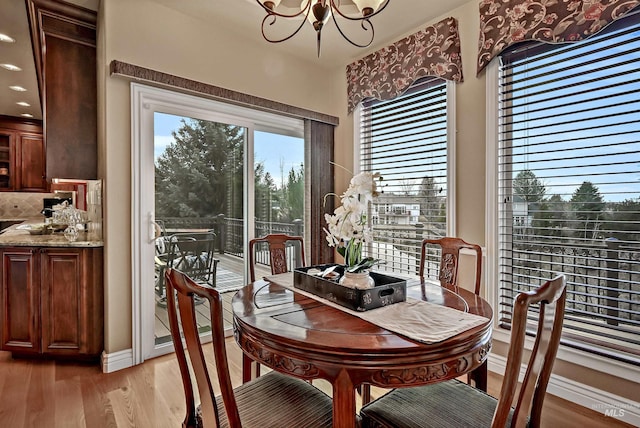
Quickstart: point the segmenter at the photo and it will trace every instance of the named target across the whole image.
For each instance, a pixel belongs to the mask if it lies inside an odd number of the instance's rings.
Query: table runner
[[[431,344],[443,341],[467,330],[486,323],[488,319],[484,317],[416,299],[410,298],[405,301],[362,312],[352,310],[313,294],[294,287],[293,282],[293,272],[289,272],[281,274],[266,276],[264,279],[360,318],[378,326],[411,339],[427,344]]]

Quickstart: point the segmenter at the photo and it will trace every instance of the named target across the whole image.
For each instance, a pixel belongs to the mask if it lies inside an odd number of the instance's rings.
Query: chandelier
[[[369,19],[382,11],[391,0],[302,0],[299,10],[290,8],[286,11],[278,9],[282,0],[256,0],[267,13],[262,22],[262,34],[264,39],[272,43],[278,43],[288,40],[297,34],[304,25],[307,20],[311,22],[317,35],[317,49],[318,57],[320,56],[321,32],[323,27],[331,16],[341,36],[354,46],[364,48],[370,46],[374,38],[374,28]],[[301,19],[300,23],[288,36],[272,38],[266,34],[265,29],[276,24],[277,18],[290,19]],[[348,21],[360,22],[361,29],[371,36],[363,43],[355,42],[345,33],[336,19],[336,16]],[[346,12],[342,10],[351,8],[351,12]]]

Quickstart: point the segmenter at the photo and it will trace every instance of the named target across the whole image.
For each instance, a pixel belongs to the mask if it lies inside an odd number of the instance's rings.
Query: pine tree
[[[521,197],[525,202],[530,203],[541,202],[544,198],[546,191],[545,185],[540,181],[532,171],[528,170],[520,171],[515,178],[513,184],[513,194]]]
[[[287,181],[283,189],[283,201],[280,222],[290,222],[296,219],[303,219],[304,213],[304,166],[302,163],[297,171],[292,167],[288,174]]]
[[[443,222],[446,221],[442,218],[445,213],[443,211],[445,196],[443,192],[443,187],[432,177],[426,176],[421,181],[418,193],[420,204],[420,221],[427,222]]]
[[[242,172],[245,130],[241,127],[196,119],[181,119],[182,126],[172,133],[174,141],[156,161],[155,187],[156,191],[156,211],[158,217],[212,217],[222,213],[230,217],[241,217],[243,200]]]
[[[588,181],[585,181],[573,194],[570,201],[573,215],[576,220],[575,222],[576,236],[584,238],[592,238],[603,219],[603,212],[605,205],[602,197],[599,192],[598,188]]]

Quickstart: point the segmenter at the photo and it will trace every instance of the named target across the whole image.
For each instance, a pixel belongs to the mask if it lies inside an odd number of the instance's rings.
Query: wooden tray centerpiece
[[[373,278],[374,287],[366,289],[359,289],[343,286],[338,282],[344,273],[344,266],[332,264],[322,265],[298,268],[294,269],[294,287],[308,292],[355,311],[364,311],[400,302],[406,301],[406,280],[371,271],[369,275]],[[335,265],[333,272],[338,274],[335,279],[327,279],[309,272],[321,272]]]

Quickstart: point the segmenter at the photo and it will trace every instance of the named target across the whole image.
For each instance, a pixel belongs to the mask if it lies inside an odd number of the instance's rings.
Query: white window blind
[[[389,101],[373,101],[364,103],[361,114],[360,167],[362,171],[378,172],[384,177],[380,189],[383,193],[372,203],[370,219],[374,234],[374,242],[367,247],[366,253],[383,261],[378,269],[401,273],[417,274],[420,261],[420,246],[423,238],[446,236],[447,187],[447,85],[444,80],[436,78],[426,78],[413,85],[403,96]],[[427,264],[433,268],[424,274],[437,279],[438,255],[433,254],[434,263]]]
[[[499,255],[500,288],[498,317],[501,326],[510,327],[513,296],[519,292],[534,289],[559,271],[567,276],[568,297],[563,334],[564,343],[599,354],[634,363],[640,364],[640,54],[640,21],[637,14],[617,22],[600,35],[578,43],[554,46],[536,44],[519,47],[502,54],[500,71],[499,204]]]

